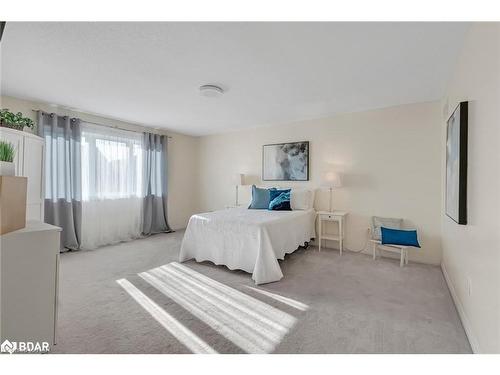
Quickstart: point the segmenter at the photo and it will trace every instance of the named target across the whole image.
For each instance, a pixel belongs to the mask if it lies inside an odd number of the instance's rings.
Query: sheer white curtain
[[[144,194],[143,190],[143,160],[144,156],[142,134],[104,127],[82,122],[81,154],[82,168],[82,230],[81,248],[86,249],[93,249],[103,245],[126,241],[139,237],[142,231],[143,216],[142,210]]]

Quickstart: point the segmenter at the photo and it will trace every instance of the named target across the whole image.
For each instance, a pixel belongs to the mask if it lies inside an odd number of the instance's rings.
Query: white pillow
[[[312,208],[313,206],[314,195],[311,190],[293,189],[291,191],[291,206],[292,210],[307,210]]]
[[[315,194],[316,190],[312,189],[314,190],[310,190],[311,194],[310,199],[310,205],[309,209],[314,209],[315,198]]]
[[[376,240],[381,240],[381,227],[393,229],[401,229],[403,223],[403,219],[397,218],[389,218],[373,216],[372,219],[372,229],[373,233],[372,237]]]

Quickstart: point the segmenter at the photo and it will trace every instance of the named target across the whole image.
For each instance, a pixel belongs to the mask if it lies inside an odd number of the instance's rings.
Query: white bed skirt
[[[285,254],[289,254],[315,237],[315,210],[299,211],[282,211],[252,210],[244,208],[237,208],[194,215],[190,218],[181,247],[179,259],[181,262],[193,259],[199,262],[204,261],[210,261],[217,265],[226,265],[230,270],[238,269],[251,273],[256,285],[280,280],[283,276],[277,259],[284,259]]]

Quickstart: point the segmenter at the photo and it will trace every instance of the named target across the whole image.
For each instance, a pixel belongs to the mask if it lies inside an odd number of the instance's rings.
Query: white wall
[[[320,187],[324,171],[333,169],[344,173],[344,187],[334,193],[334,208],[349,211],[346,247],[357,250],[363,247],[370,216],[374,215],[406,218],[409,227],[417,227],[423,249],[411,253],[410,259],[431,264],[439,264],[441,260],[440,238],[441,198],[441,108],[438,102],[400,106],[379,110],[341,115],[332,118],[301,122],[283,126],[276,126],[203,137],[199,140],[199,203],[201,211],[219,209],[234,202],[234,188],[231,177],[236,173],[245,173],[247,184],[261,184],[261,168],[262,144],[310,140],[310,182],[289,184],[295,186]],[[316,209],[328,208],[328,193],[323,190],[316,200]],[[284,187],[288,183],[278,183]],[[248,201],[247,194],[243,201]]]
[[[449,86],[447,95],[444,101],[444,119],[442,123],[442,173],[445,178],[445,159],[446,119],[460,101],[469,101],[468,166],[468,224],[464,226],[457,224],[443,214],[442,220],[443,267],[451,283],[450,289],[455,293],[456,303],[475,352],[500,352],[500,200],[500,114],[500,27],[498,23],[473,25],[466,38],[462,52]],[[467,279],[470,280],[470,296],[468,290]]]
[[[168,174],[169,188],[168,205],[168,218],[170,226],[174,229],[181,229],[186,227],[189,217],[197,211],[194,197],[196,193],[196,177],[197,155],[196,151],[198,142],[197,138],[176,133],[170,132],[161,132],[173,136],[169,143],[169,169]],[[84,120],[110,126],[116,126],[127,129],[141,131],[152,131],[152,129],[147,129],[138,125],[104,117],[43,103],[29,101],[6,96],[0,96],[0,108],[7,108],[13,112],[22,112],[25,117],[29,117],[35,120],[37,115],[31,109],[39,109],[49,112],[54,112],[63,115],[68,115],[74,117],[78,117]]]

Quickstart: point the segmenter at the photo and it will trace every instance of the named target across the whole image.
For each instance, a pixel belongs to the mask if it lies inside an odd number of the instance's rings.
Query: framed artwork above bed
[[[309,141],[303,141],[301,142],[296,142],[264,145],[262,157],[262,181],[309,181]]]

